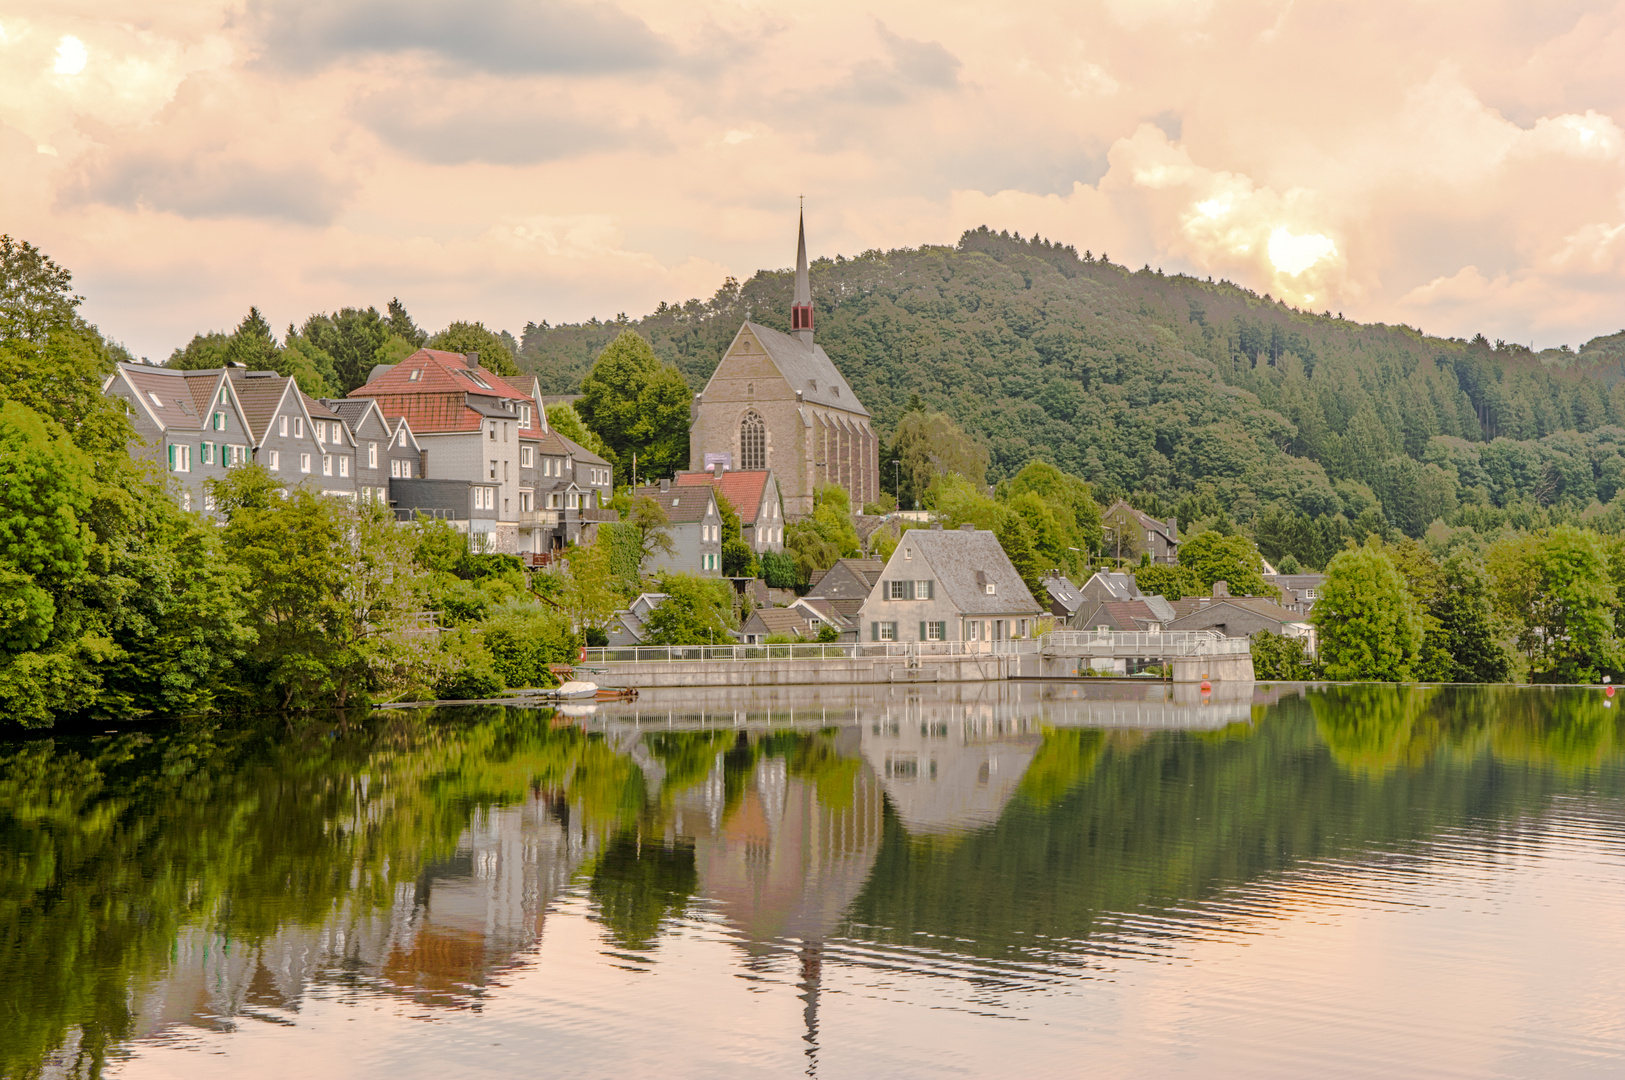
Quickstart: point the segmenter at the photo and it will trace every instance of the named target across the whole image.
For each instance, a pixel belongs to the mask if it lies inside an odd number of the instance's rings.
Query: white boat
[[[598,692],[598,684],[587,681],[568,681],[559,686],[552,696],[569,699],[580,698],[595,698]]]

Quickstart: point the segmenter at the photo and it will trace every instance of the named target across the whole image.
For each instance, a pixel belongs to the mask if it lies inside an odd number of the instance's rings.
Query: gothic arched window
[[[757,471],[766,469],[765,438],[765,423],[759,413],[751,409],[745,415],[741,423],[741,450],[740,469],[747,471]]]

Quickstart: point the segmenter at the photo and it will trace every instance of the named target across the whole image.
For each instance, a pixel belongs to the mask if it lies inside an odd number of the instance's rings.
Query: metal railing
[[[659,646],[591,647],[584,650],[583,665],[657,662],[827,660],[935,658],[1005,655],[1034,651],[1032,641],[1007,640],[998,641],[891,642],[865,643],[782,643],[751,645],[735,644],[682,646]]]
[[[555,528],[560,524],[560,510],[522,510],[517,513],[517,523],[522,527],[534,527]]]
[[[1080,653],[1138,657],[1159,657],[1245,655],[1250,653],[1250,639],[1246,637],[1230,637],[1210,630],[1193,631],[1133,632],[1111,631],[1053,631],[1040,636],[1039,650],[1046,653]]]

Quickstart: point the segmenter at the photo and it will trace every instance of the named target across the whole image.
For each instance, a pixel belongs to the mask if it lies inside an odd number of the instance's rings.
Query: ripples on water
[[[1576,691],[1341,688],[1222,703],[1109,699],[1111,691],[993,686],[658,697],[573,719],[530,710],[389,712],[346,723],[249,731],[187,730],[0,746],[0,1072],[5,1075],[254,1076],[672,1075],[1565,1076],[1625,1074],[1625,732],[1599,696]]]

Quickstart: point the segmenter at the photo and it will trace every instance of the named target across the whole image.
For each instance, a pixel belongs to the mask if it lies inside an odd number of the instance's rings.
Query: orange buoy
[[[1614,696],[1614,687],[1610,685],[1610,686],[1605,687],[1605,696],[1610,697]]]
[[[1205,678],[1201,684],[1201,689],[1203,692],[1207,692],[1211,691],[1211,683],[1207,680]]]

